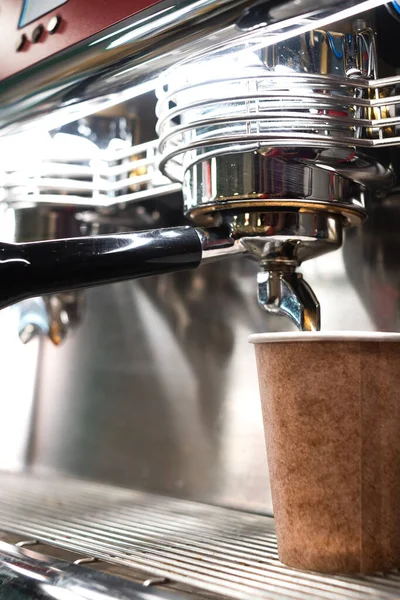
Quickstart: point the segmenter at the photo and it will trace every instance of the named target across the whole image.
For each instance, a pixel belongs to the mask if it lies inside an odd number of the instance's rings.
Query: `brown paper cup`
[[[281,561],[292,567],[323,572],[346,572],[350,573],[384,571],[400,567],[400,334],[326,332],[308,333],[252,335],[250,340],[255,346],[279,554]]]

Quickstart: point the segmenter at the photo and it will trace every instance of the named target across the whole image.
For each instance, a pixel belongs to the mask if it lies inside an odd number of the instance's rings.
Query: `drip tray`
[[[118,567],[120,574],[141,573],[145,579],[168,584],[169,588],[190,590],[194,593],[214,597],[280,599],[333,599],[400,598],[400,573],[395,572],[384,576],[323,576],[313,573],[292,570],[282,565],[278,559],[273,518],[118,488],[63,478],[0,474],[0,529],[13,539],[36,541],[90,558],[98,559],[97,568],[101,565]]]

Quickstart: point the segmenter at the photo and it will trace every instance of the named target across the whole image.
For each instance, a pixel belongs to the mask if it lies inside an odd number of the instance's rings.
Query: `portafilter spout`
[[[289,269],[278,269],[280,270],[269,269],[259,272],[257,277],[258,289],[258,301],[261,307],[271,314],[286,316],[302,331],[319,331],[321,323],[320,314],[320,305],[317,298],[312,289],[300,273],[295,272],[294,268]]]
[[[220,221],[226,229],[230,225],[232,238],[240,241],[242,248],[246,250],[247,255],[259,263],[260,269],[257,278],[259,304],[268,313],[288,317],[300,330],[311,331],[320,329],[320,305],[315,294],[303,276],[295,270],[305,261],[338,249],[342,244],[342,230],[348,223],[342,214],[320,210],[313,210],[309,205],[308,210],[292,208],[248,212],[241,215],[227,212],[220,212]]]

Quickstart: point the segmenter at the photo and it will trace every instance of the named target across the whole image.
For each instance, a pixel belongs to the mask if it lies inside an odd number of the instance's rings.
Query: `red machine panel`
[[[53,54],[87,38],[116,23],[136,13],[157,3],[157,0],[0,0],[0,80],[10,76],[48,57]]]

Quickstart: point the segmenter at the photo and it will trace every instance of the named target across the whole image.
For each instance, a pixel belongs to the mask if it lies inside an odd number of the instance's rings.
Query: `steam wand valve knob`
[[[257,277],[258,289],[258,301],[263,309],[272,314],[285,316],[295,323],[299,330],[306,331],[320,331],[320,305],[313,291],[301,274],[296,272],[294,268],[285,268],[274,269],[268,268],[258,273]]]

